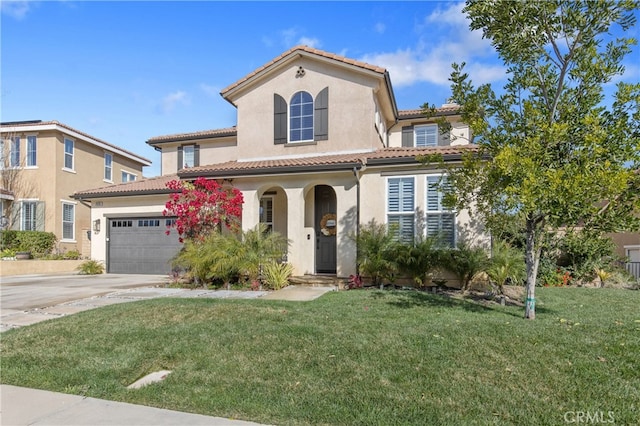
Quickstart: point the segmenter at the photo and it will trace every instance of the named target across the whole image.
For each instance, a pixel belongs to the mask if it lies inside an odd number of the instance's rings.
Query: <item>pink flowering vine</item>
[[[169,195],[169,200],[165,205],[164,216],[176,217],[175,223],[170,226],[177,230],[181,243],[186,238],[201,241],[208,235],[220,229],[223,224],[230,229],[236,229],[239,225],[242,211],[243,197],[241,192],[235,188],[224,187],[215,180],[199,177],[193,182],[178,180],[173,180],[167,183],[167,188],[177,191]],[[165,233],[170,234],[170,228]]]

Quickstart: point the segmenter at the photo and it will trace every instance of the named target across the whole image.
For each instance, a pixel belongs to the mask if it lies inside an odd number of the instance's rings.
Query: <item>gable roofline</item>
[[[444,161],[460,161],[465,152],[478,152],[478,147],[474,145],[461,145],[459,146],[451,146],[420,148],[385,148],[367,152],[272,159],[249,161],[233,161],[184,169],[178,172],[178,176],[182,179],[192,179],[198,177],[218,178],[251,177],[267,175],[297,174],[341,171],[351,171],[354,167],[373,166],[414,165],[421,163],[415,157],[431,154],[442,154]]]
[[[371,74],[383,79],[389,95],[394,115],[397,115],[397,108],[395,98],[388,71],[382,67],[370,64],[304,45],[298,45],[285,52],[228,86],[221,90],[220,95],[226,100],[235,106],[231,100],[233,94],[277,68],[284,64],[301,57],[309,57],[338,65],[345,66],[357,71]]]
[[[147,140],[146,143],[154,147],[166,143],[186,141],[208,139],[237,136],[237,130],[236,126],[226,128],[206,130],[191,132],[167,135],[164,135],[153,137]]]
[[[130,159],[144,166],[151,166],[150,160],[125,149],[100,139],[94,137],[86,133],[54,120],[50,121],[34,120],[22,121],[4,122],[0,123],[0,133],[27,132],[32,132],[54,130],[68,135],[74,138],[79,139],[98,147]]]
[[[163,175],[155,177],[142,179],[131,182],[107,186],[75,192],[70,198],[81,200],[88,200],[96,198],[105,198],[125,196],[151,195],[162,194],[169,194],[177,191],[167,188],[167,183],[172,180],[178,180],[176,173],[171,175]]]

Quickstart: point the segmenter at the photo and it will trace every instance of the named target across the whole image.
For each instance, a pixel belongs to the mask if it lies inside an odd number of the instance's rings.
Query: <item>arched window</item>
[[[314,140],[314,130],[313,126],[314,122],[314,106],[313,97],[307,92],[301,91],[293,95],[290,106],[289,142],[310,141]]]

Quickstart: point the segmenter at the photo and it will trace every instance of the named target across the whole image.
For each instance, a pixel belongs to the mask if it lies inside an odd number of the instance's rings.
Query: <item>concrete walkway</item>
[[[5,426],[74,425],[108,425],[117,426],[140,425],[258,425],[257,423],[199,415],[111,401],[0,384],[0,425]],[[87,310],[115,304],[166,297],[193,298],[220,298],[310,301],[336,289],[331,287],[314,287],[290,286],[278,291],[195,290],[159,287],[145,287],[122,290],[40,308],[33,308],[22,311],[10,309],[2,311],[0,331],[21,327]]]
[[[0,424],[4,426],[37,426],[44,425],[79,426],[95,426],[108,425],[113,426],[146,425],[152,426],[167,425],[183,426],[188,425],[240,426],[259,425],[258,423],[174,411],[119,402],[109,401],[73,395],[25,388],[7,385],[0,385]]]

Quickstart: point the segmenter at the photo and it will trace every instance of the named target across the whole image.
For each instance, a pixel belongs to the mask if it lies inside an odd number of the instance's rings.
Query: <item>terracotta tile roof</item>
[[[304,45],[298,45],[288,50],[264,65],[258,68],[249,74],[225,88],[221,91],[221,95],[224,97],[226,93],[239,86],[285,58],[297,52],[305,52],[361,68],[382,74],[386,73],[386,69],[384,68],[348,58]]]
[[[419,118],[423,118],[425,117],[424,113],[422,109],[414,109],[410,110],[398,110],[398,119]],[[456,105],[445,105],[436,109],[436,115],[453,115],[459,112],[460,106]]]
[[[150,165],[151,161],[148,159],[132,152],[121,147],[97,138],[58,121],[54,120],[49,121],[33,120],[32,121],[10,122],[5,122],[0,126],[0,130],[4,130],[8,128],[15,128],[41,126],[57,126],[78,134],[92,141],[94,141],[112,148],[116,151],[120,151],[142,163],[147,163],[144,165]]]
[[[172,142],[177,141],[210,138],[218,137],[233,136],[237,135],[237,130],[236,126],[226,128],[198,131],[192,132],[158,136],[150,138],[147,142],[148,144],[153,145],[160,143]]]
[[[371,152],[339,154],[268,160],[244,161],[233,161],[196,167],[183,170],[178,173],[179,177],[186,178],[201,176],[218,176],[222,177],[241,174],[254,175],[278,173],[315,172],[319,171],[340,170],[350,169],[355,166],[366,164],[392,164],[400,161],[408,163],[416,163],[415,156],[438,153],[446,156],[458,156],[469,150],[478,150],[476,145],[463,145],[461,146],[453,146],[422,148],[385,148]]]
[[[178,179],[177,174],[173,174],[149,178],[142,179],[131,182],[108,186],[76,192],[72,197],[78,199],[86,199],[102,197],[154,194],[170,193],[174,191],[167,188],[166,184],[172,180]]]

